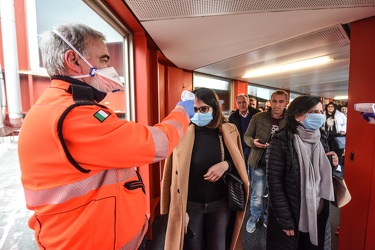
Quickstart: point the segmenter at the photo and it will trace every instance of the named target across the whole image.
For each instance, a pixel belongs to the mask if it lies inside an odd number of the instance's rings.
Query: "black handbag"
[[[227,191],[228,203],[230,210],[236,211],[240,210],[244,210],[246,201],[245,196],[246,198],[246,196],[244,188],[244,184],[242,180],[238,175],[237,173],[228,172],[228,171],[223,174],[223,179],[227,186]],[[221,147],[222,160],[223,162],[225,158],[224,155],[224,146],[221,131],[219,134],[220,145]]]
[[[233,173],[227,172],[225,172],[223,177],[228,189],[228,203],[230,210],[238,211],[239,210],[244,210],[245,206],[245,196],[244,185],[242,179],[237,175]]]

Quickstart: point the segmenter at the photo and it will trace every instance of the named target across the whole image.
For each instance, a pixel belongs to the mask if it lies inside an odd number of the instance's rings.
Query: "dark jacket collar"
[[[98,102],[102,101],[106,96],[107,94],[96,89],[86,83],[76,79],[66,76],[56,75],[51,77],[51,80],[58,79],[56,80],[61,80],[71,83],[69,84],[74,84],[84,86],[88,86],[92,89],[95,101]],[[69,88],[68,87],[67,92],[71,94],[72,93],[72,89],[70,85]]]

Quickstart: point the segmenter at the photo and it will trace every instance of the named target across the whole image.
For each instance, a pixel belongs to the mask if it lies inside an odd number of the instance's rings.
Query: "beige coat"
[[[184,223],[187,203],[188,189],[189,171],[190,163],[194,140],[194,125],[190,125],[184,137],[175,149],[170,157],[166,160],[163,174],[161,200],[161,214],[169,214],[165,243],[165,250],[174,250],[183,249],[184,235]],[[232,158],[234,164],[239,174],[245,185],[246,195],[248,201],[250,188],[243,155],[240,136],[235,125],[230,123],[224,123],[221,129],[225,144]],[[237,211],[232,240],[230,249],[242,249],[242,236],[241,229],[245,214],[246,206],[244,211]]]

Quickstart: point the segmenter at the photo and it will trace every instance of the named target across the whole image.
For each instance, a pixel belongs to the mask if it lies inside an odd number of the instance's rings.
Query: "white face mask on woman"
[[[57,30],[52,31],[59,36],[63,40],[67,43],[69,47],[73,50],[89,65],[91,69],[89,74],[72,76],[71,77],[76,79],[80,78],[93,77],[90,83],[91,86],[100,91],[106,93],[110,92],[114,92],[125,89],[116,71],[113,67],[109,67],[101,69],[97,69],[90,64],[67,39],[61,35]]]

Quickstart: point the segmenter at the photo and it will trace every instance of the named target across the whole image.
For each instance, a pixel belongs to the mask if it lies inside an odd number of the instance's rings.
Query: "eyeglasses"
[[[198,108],[196,107],[194,107],[194,111],[196,114],[199,110],[200,113],[207,113],[209,111],[210,107],[208,106],[202,106]]]
[[[312,110],[308,112],[307,113],[323,114],[323,110]]]

